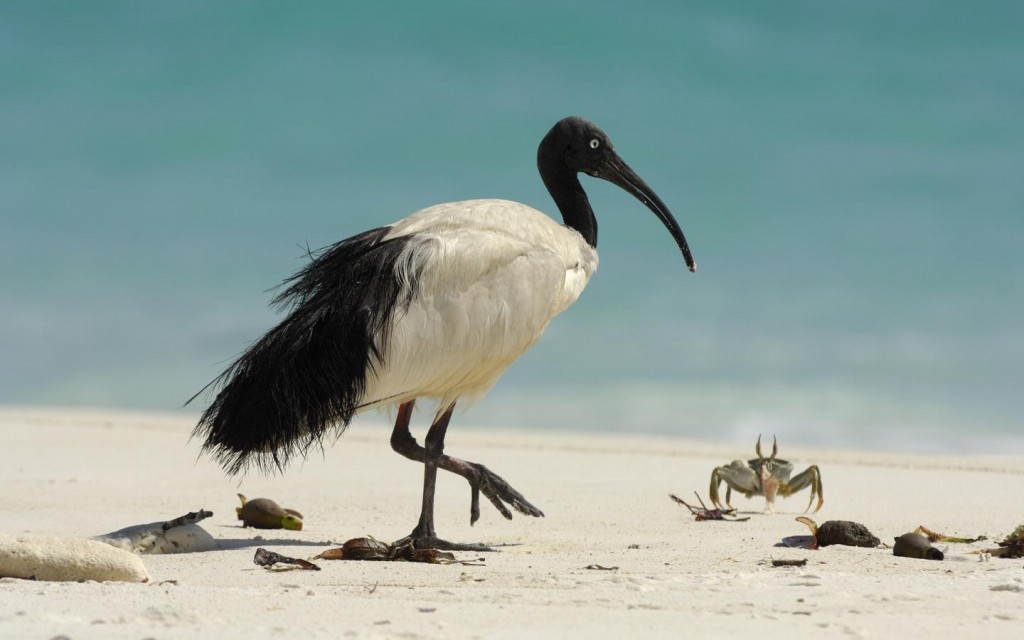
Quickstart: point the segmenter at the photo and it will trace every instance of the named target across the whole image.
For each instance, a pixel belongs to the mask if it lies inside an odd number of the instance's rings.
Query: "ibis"
[[[356,414],[373,409],[392,409],[397,417],[389,442],[394,451],[425,466],[420,521],[402,542],[426,549],[489,550],[488,545],[449,542],[436,536],[434,521],[435,480],[439,468],[466,478],[471,490],[470,523],[479,519],[479,497],[482,493],[505,518],[512,519],[510,508],[536,518],[544,514],[499,476],[483,465],[446,455],[445,437],[456,403],[477,400],[496,383],[507,367],[536,342],[552,319],[576,301],[597,267],[598,221],[577,175],[582,173],[619,185],[653,212],[673,237],[690,271],[696,268],[682,229],[661,199],[618,155],[606,133],[581,116],[560,119],[541,140],[537,155],[539,174],[562,216],[564,225],[522,203],[497,199],[470,200],[430,206],[390,225],[363,232],[321,250],[307,265],[285,281],[271,304],[287,312],[283,320],[247,349],[211,384],[219,391],[200,418],[193,434],[231,475],[252,465],[262,470],[282,469],[289,459],[322,444],[327,433],[341,434]],[[413,408],[417,400],[437,401],[438,409],[421,446],[409,431]]]

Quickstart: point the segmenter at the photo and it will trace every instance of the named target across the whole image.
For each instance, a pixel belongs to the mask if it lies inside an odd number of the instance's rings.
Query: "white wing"
[[[395,225],[388,237],[415,235],[399,267],[414,289],[407,311],[398,311],[382,362],[368,379],[363,408],[396,404],[418,397],[438,398],[442,407],[458,399],[472,401],[483,395],[500,377],[504,370],[539,338],[552,318],[576,301],[597,265],[596,252],[576,233],[526,205],[502,200],[483,200],[444,204],[421,211]]]

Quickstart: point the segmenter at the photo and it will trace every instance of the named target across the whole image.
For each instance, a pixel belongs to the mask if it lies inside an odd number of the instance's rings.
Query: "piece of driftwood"
[[[89,580],[95,581],[148,582],[150,577],[142,560],[138,555],[98,541],[81,539],[28,536],[13,537],[0,535],[0,576],[43,581],[68,581],[75,582]]]
[[[216,548],[216,542],[211,535],[197,524],[214,513],[201,509],[170,520],[130,526],[113,532],[94,537],[91,539],[137,554],[166,554],[210,551]]]
[[[292,568],[290,567],[276,567],[278,564],[291,565],[303,570],[309,570],[320,571],[320,567],[306,560],[286,556],[273,552],[269,551],[261,547],[256,550],[253,561],[256,565],[261,566],[269,570],[272,569],[278,570]]]

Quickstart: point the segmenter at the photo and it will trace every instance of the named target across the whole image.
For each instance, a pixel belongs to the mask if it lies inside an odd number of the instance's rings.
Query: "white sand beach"
[[[446,444],[450,454],[487,464],[546,512],[546,517],[505,520],[484,500],[481,521],[469,527],[469,490],[462,479],[441,473],[437,505],[438,534],[449,539],[503,545],[497,553],[456,553],[473,566],[378,562],[318,561],[322,571],[267,571],[251,562],[257,547],[304,559],[360,535],[392,540],[409,533],[418,515],[422,468],[390,451],[388,425],[381,419],[360,419],[332,446],[276,477],[229,478],[189,440],[192,415],[8,407],[0,410],[1,535],[87,537],[204,508],[215,513],[201,525],[217,539],[218,550],[204,553],[142,556],[152,579],[147,584],[0,580],[0,638],[327,638],[350,637],[461,638],[565,637],[864,638],[1020,638],[1024,632],[1024,560],[981,559],[971,551],[993,546],[1024,520],[1024,458],[891,455],[858,451],[808,450],[781,441],[779,455],[794,462],[798,471],[813,463],[821,468],[826,503],[813,519],[861,522],[886,543],[920,525],[952,535],[989,537],[972,545],[937,543],[947,554],[942,562],[893,557],[891,550],[834,546],[814,551],[777,546],[784,537],[808,533],[795,519],[807,505],[807,491],[782,501],[775,516],[762,515],[764,500],[733,497],[746,522],[698,522],[667,495],[707,497],[709,475],[714,466],[753,455],[753,441],[730,446],[668,439],[452,428]],[[241,528],[235,517],[236,493],[271,498],[306,515],[303,531],[262,531]],[[805,567],[772,568],[771,559],[808,559]]]

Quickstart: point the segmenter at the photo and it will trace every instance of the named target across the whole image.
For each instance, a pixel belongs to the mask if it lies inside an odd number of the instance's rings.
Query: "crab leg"
[[[811,489],[811,493],[808,505],[804,513],[810,509],[816,495],[818,498],[818,503],[813,512],[816,513],[823,506],[823,492],[820,472],[817,465],[810,465],[806,470],[795,476],[786,483],[781,484],[778,490],[780,495],[787,497],[809,486]]]

